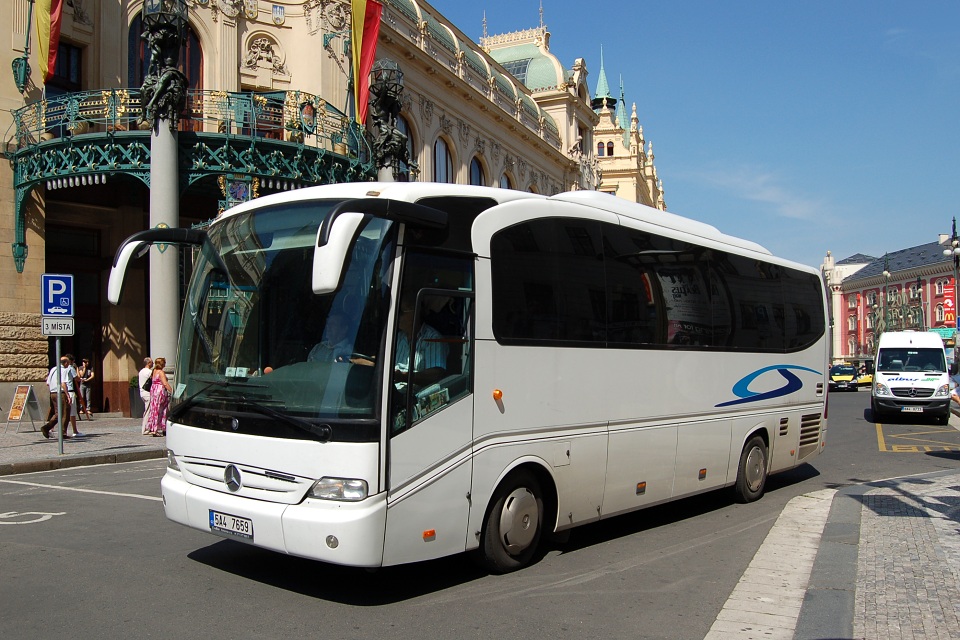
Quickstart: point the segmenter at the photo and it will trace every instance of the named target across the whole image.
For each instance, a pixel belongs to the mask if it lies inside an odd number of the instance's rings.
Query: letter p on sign
[[[74,301],[73,276],[60,274],[42,274],[41,281],[41,292],[42,308],[41,312],[43,316],[67,316],[72,317],[74,313]]]

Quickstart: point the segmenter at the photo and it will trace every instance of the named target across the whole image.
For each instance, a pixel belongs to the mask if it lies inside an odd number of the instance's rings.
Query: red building
[[[899,250],[878,258],[859,254],[836,262],[829,252],[821,268],[831,294],[830,305],[832,340],[832,360],[861,361],[872,357],[879,334],[890,330],[934,330],[940,333],[948,347],[952,347],[956,324],[955,259],[943,253],[952,249],[951,236],[941,235],[939,241]]]

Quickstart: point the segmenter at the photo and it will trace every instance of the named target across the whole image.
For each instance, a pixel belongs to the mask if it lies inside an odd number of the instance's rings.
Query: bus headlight
[[[362,501],[368,496],[368,486],[365,480],[358,479],[323,477],[315,483],[307,493],[308,497],[328,500],[345,501]]]
[[[179,471],[180,470],[173,451],[168,449],[166,453],[167,463],[168,468],[172,470]]]
[[[875,395],[880,396],[884,396],[889,395],[889,390],[884,384],[877,382],[875,385]]]
[[[938,388],[935,394],[936,397],[948,397],[950,394],[949,388],[949,384],[945,384]]]

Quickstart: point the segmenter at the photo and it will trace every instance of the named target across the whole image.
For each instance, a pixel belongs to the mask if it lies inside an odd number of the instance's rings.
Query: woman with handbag
[[[151,379],[149,416],[147,424],[150,435],[157,437],[165,436],[167,411],[172,390],[164,370],[166,362],[164,358],[160,357],[155,360]]]
[[[143,435],[150,435],[147,424],[149,417],[150,394],[149,391],[152,383],[153,361],[149,356],[143,359],[143,368],[139,371],[138,376],[139,394],[144,404],[144,408],[141,427]]]

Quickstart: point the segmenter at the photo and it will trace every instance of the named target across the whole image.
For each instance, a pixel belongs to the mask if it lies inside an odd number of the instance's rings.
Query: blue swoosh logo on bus
[[[803,388],[803,382],[791,370],[807,371],[819,375],[823,373],[803,366],[782,364],[769,366],[753,372],[744,377],[733,386],[732,391],[739,399],[724,402],[714,406],[720,407],[760,401],[787,395]],[[786,381],[782,387],[766,392],[754,392],[749,389],[749,385],[760,376],[771,371],[777,371]]]

